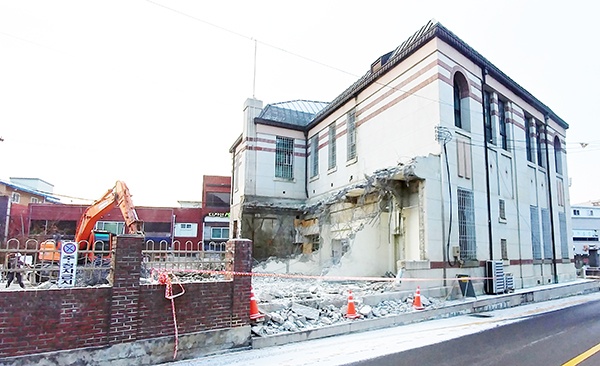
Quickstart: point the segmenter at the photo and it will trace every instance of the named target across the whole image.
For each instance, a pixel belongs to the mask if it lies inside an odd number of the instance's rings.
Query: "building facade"
[[[428,279],[427,287],[445,286],[447,279],[462,274],[478,277],[486,276],[486,261],[494,260],[513,276],[517,288],[571,280],[574,276],[568,192],[564,183],[568,176],[565,149],[567,124],[550,109],[441,24],[430,22],[394,50],[376,59],[368,72],[330,103],[299,101],[271,104],[263,108],[262,102],[250,99],[244,104],[244,130],[230,150],[233,159],[232,228],[234,235],[253,239],[255,258],[286,257],[299,252],[316,267],[315,272],[342,275],[376,276],[403,271],[403,276]]]
[[[599,240],[600,232],[600,201],[590,201],[571,206],[571,213],[573,244],[573,248],[577,267],[584,264],[594,267],[600,267],[600,261],[598,257],[598,250],[600,250]]]

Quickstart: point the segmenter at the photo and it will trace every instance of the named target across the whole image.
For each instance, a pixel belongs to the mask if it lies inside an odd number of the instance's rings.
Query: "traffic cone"
[[[250,308],[250,319],[255,320],[259,319],[264,317],[264,315],[259,312],[258,306],[252,289],[251,288]]]
[[[353,297],[351,291],[349,291],[348,302],[346,318],[353,319],[359,318],[360,316],[356,311]]]
[[[416,290],[416,291],[413,302],[413,306],[415,310],[423,310],[424,308],[421,301],[420,287],[418,286]]]

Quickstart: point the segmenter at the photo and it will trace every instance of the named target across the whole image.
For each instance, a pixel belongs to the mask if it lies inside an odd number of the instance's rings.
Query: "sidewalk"
[[[340,365],[374,357],[389,352],[414,348],[487,329],[511,322],[523,317],[600,298],[600,280],[579,279],[568,283],[540,286],[533,288],[516,290],[512,293],[496,295],[484,295],[473,298],[446,301],[443,306],[386,317],[371,319],[349,320],[345,323],[300,332],[280,334],[266,337],[253,337],[251,349],[239,350],[192,360],[186,360],[163,364],[163,366],[185,366],[204,365],[213,366],[236,365],[278,365],[295,366],[321,364],[326,365]],[[486,312],[481,317],[465,316],[460,315],[475,315]]]
[[[190,360],[169,363],[162,366],[189,366],[202,365],[209,366],[242,365],[247,366],[284,365],[288,366],[327,365],[341,365],[440,342],[517,321],[526,317],[595,300],[600,300],[600,282],[591,280],[578,280],[571,283],[536,287],[532,289],[518,290],[513,293],[500,295],[484,295],[477,298],[448,301],[443,308],[423,310],[387,318],[353,321],[346,324],[311,331],[257,338],[253,338],[253,349],[237,351]],[[476,314],[480,316],[458,316]]]

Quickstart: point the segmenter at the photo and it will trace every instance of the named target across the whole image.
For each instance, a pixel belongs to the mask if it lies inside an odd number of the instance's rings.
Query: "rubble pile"
[[[266,336],[315,329],[331,325],[354,321],[346,318],[349,290],[353,294],[355,306],[361,319],[370,319],[401,314],[414,311],[413,306],[413,295],[402,295],[395,291],[395,282],[334,282],[319,280],[292,278],[254,277],[252,282],[253,292],[258,303],[258,307],[264,317],[252,325],[252,333],[258,336]],[[440,307],[441,300],[427,298],[421,295],[422,304],[426,307]],[[370,301],[364,302],[372,295],[385,293],[389,295],[381,298],[387,298],[374,304]]]

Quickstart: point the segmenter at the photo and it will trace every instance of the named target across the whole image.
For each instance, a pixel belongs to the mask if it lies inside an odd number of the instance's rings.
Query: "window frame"
[[[329,126],[328,137],[328,170],[334,169],[337,165],[336,131],[336,127],[335,122]]]
[[[356,142],[357,138],[356,123],[356,111],[354,108],[348,112],[347,115],[347,161],[351,161],[357,158],[357,146]]]
[[[502,149],[509,151],[508,150],[507,126],[506,121],[506,109],[505,111],[506,102],[499,99],[498,102],[498,112],[499,130],[501,145]]]
[[[292,138],[281,136],[276,136],[275,159],[275,177],[286,180],[294,180],[294,139]]]
[[[310,138],[310,161],[311,165],[310,172],[310,177],[313,178],[317,177],[319,174],[319,156],[318,152],[319,138],[318,133]]]

